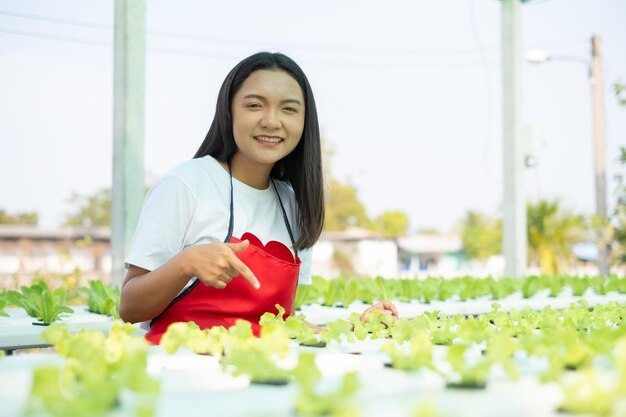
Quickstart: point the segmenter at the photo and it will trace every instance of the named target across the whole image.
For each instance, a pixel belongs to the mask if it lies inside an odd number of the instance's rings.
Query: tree
[[[616,195],[616,205],[613,214],[613,228],[614,246],[613,251],[616,261],[622,264],[626,264],[626,179],[623,171],[626,171],[626,148],[621,147],[620,164],[622,171],[616,177],[617,184]]]
[[[478,212],[472,211],[468,211],[466,218],[463,222],[461,235],[465,253],[469,258],[483,260],[502,252],[502,225],[500,219],[491,218]]]
[[[537,204],[527,204],[527,212],[529,253],[530,257],[539,262],[544,274],[549,275],[558,275],[564,266],[575,259],[571,247],[572,245],[583,241],[585,234],[585,218],[581,215],[574,214],[561,208],[558,200],[551,201],[541,200]]]
[[[626,84],[616,83],[614,85],[614,89],[616,97],[618,101],[618,104],[622,106],[626,106]]]
[[[372,223],[372,229],[378,231],[387,237],[393,237],[405,235],[409,226],[409,219],[406,213],[402,211],[389,211],[383,213],[376,217]]]
[[[81,195],[74,192],[68,201],[77,206],[76,211],[68,216],[64,224],[66,226],[80,226],[84,227],[99,226],[111,226],[111,188],[104,188],[91,195]]]
[[[0,209],[0,224],[6,224],[29,225],[37,225],[38,221],[38,214],[35,212],[29,212],[19,213],[12,215],[8,214],[4,209]]]
[[[325,215],[324,230],[329,231],[337,231],[344,230],[348,227],[353,226],[368,228],[370,227],[370,221],[365,208],[358,198],[358,193],[357,188],[351,185],[343,184],[337,180],[331,178],[328,184],[325,206],[326,211]]]

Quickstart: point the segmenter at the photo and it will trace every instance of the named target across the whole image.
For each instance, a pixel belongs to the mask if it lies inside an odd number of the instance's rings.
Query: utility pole
[[[601,60],[601,41],[599,37],[594,35],[591,40],[592,44],[592,58],[590,68],[590,81],[592,89],[593,125],[594,161],[595,194],[596,210],[596,214],[601,220],[606,220],[607,216],[606,195],[605,150],[604,95],[604,87]],[[609,244],[604,237],[604,233],[601,233],[598,250],[598,256],[597,260],[600,277],[609,275],[609,262],[610,252]]]
[[[145,0],[115,0],[114,61],[113,177],[112,188],[112,225],[111,242],[112,264],[111,283],[120,284],[125,274],[123,262],[127,254],[133,232],[139,217],[144,195],[144,106],[145,62]]]
[[[536,64],[551,61],[565,61],[582,63],[587,68],[591,87],[592,118],[595,196],[595,212],[600,221],[600,231],[598,241],[598,254],[597,258],[598,272],[600,276],[607,276],[610,271],[610,243],[605,230],[608,222],[606,198],[605,140],[604,89],[601,61],[601,41],[599,37],[594,35],[591,40],[591,62],[587,59],[573,56],[552,56],[543,50],[535,49],[528,52],[527,57],[528,61]]]
[[[525,274],[527,259],[526,204],[523,176],[524,172],[524,150],[521,131],[521,31],[521,0],[501,0],[502,35],[502,83],[503,93],[502,101],[503,141],[503,164],[504,178],[503,201],[503,250],[506,264],[505,269],[505,275],[512,277],[521,277]]]

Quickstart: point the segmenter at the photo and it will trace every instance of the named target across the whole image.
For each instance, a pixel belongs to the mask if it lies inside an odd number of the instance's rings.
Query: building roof
[[[0,240],[17,240],[21,239],[40,240],[54,240],[58,241],[67,240],[79,240],[89,236],[94,240],[99,241],[110,241],[111,232],[109,227],[98,227],[86,228],[82,227],[72,228],[41,228],[36,226],[26,225],[0,225]]]
[[[406,252],[418,254],[426,253],[430,254],[435,253],[450,253],[457,252],[463,249],[463,245],[460,236],[456,235],[418,235],[406,236],[397,238],[397,243],[400,250]]]
[[[352,227],[342,231],[331,231],[333,232],[326,231],[321,233],[320,240],[333,241],[344,241],[373,240],[388,240],[391,238],[385,238],[383,234],[378,232],[373,231],[366,229],[356,227]]]

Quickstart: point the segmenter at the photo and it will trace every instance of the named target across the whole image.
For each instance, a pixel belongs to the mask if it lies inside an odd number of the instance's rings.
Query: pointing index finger
[[[244,279],[249,282],[252,287],[258,290],[260,287],[260,283],[256,277],[250,269],[237,257],[233,253],[234,258],[231,262],[231,266],[241,274]]]

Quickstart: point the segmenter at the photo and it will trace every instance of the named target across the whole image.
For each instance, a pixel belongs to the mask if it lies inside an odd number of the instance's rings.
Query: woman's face
[[[270,169],[279,160],[291,153],[300,141],[304,127],[305,117],[305,105],[303,93],[298,83],[293,77],[283,70],[258,70],[251,73],[234,96],[231,105],[231,109],[234,138],[237,146],[236,159],[250,166],[263,166]]]

